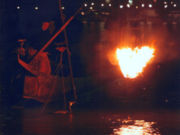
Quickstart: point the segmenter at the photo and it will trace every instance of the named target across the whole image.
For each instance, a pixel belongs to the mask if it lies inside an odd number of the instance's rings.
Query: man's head
[[[55,28],[54,21],[49,21],[51,22],[43,22],[42,25],[41,29],[44,31],[50,30],[48,31],[52,34],[54,32]]]
[[[45,31],[49,28],[50,23],[48,22],[43,22],[42,25],[42,30]]]

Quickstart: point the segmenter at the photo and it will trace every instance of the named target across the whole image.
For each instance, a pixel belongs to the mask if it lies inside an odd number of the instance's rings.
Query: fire
[[[144,68],[148,63],[154,56],[154,49],[147,46],[144,46],[140,48],[136,47],[135,49],[129,48],[127,48],[117,49],[116,54],[117,52],[117,57],[119,64],[121,70],[123,74],[126,78],[133,78],[137,77],[140,73],[142,73]]]

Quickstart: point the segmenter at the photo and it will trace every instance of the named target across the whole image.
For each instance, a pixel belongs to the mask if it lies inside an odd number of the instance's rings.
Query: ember
[[[136,47],[135,49],[129,48],[127,48],[117,49],[116,54],[117,52],[117,57],[119,64],[121,70],[124,76],[124,77],[129,78],[133,78],[137,77],[140,73],[142,73],[144,68],[148,63],[154,56],[154,49],[147,46],[144,46],[140,48]]]

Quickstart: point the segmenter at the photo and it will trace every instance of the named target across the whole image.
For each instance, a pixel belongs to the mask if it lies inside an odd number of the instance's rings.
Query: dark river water
[[[159,110],[142,110],[144,111],[136,110],[135,111],[129,110],[121,110],[119,107],[119,110],[102,110],[98,109],[94,110],[87,110],[83,109],[78,111],[73,110],[73,114],[55,114],[51,112],[45,112],[41,113],[41,109],[33,108],[28,108],[21,110],[16,109],[3,115],[3,114],[0,115],[1,119],[1,128],[0,133],[4,135],[14,134],[15,135],[60,135],[58,134],[65,135],[85,135],[83,134],[90,135],[179,135],[180,131],[179,125],[180,125],[179,111]]]

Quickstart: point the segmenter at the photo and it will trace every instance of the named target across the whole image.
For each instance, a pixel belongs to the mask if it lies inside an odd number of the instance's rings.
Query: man
[[[30,46],[27,50],[28,54],[28,58],[30,58],[35,57],[28,63],[25,62],[20,58],[22,54],[18,53],[18,63],[28,71],[31,75],[25,77],[24,86],[23,98],[31,98],[37,100],[41,102],[46,102],[46,101],[49,96],[50,91],[52,90],[53,78],[51,75],[51,67],[47,52],[43,52],[39,53],[36,57],[35,55],[37,52],[37,50],[31,47]]]

